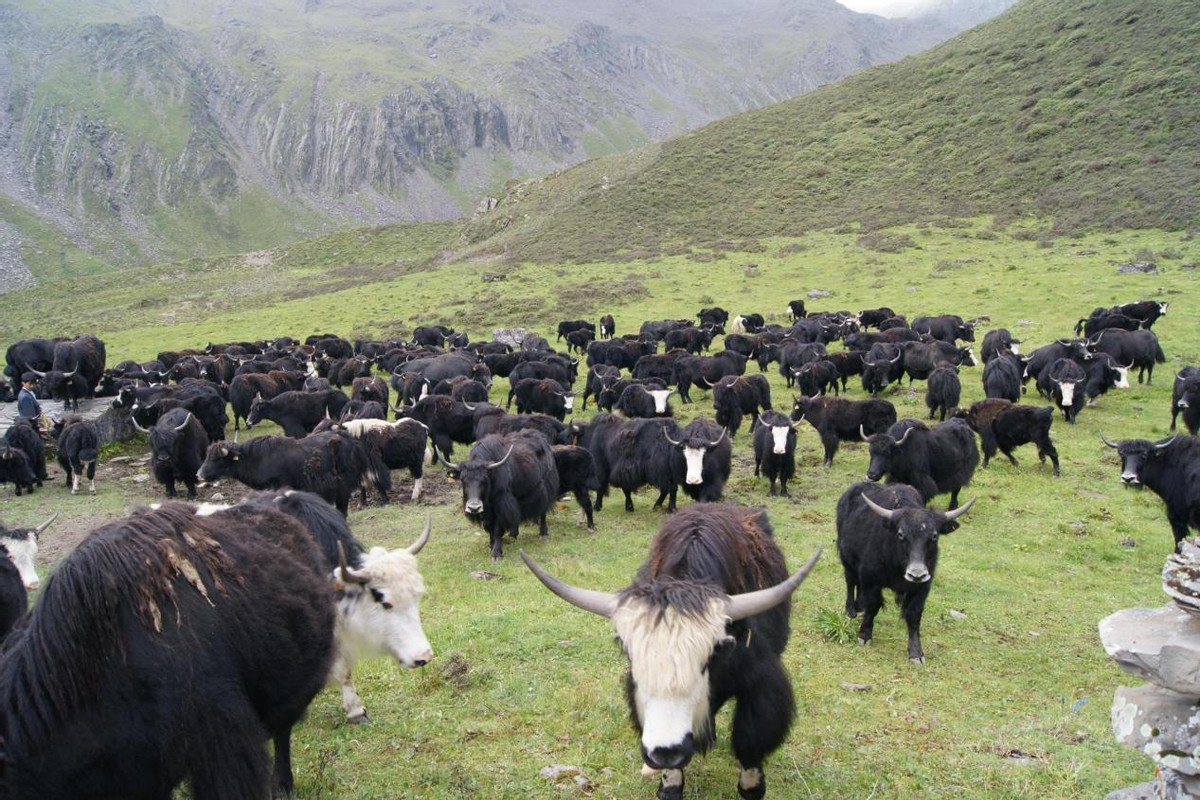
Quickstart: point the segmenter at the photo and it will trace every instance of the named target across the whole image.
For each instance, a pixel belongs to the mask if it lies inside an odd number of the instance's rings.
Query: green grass
[[[1064,334],[1094,307],[1148,297],[1171,300],[1171,312],[1155,326],[1168,356],[1153,385],[1108,394],[1072,427],[1057,419],[1051,432],[1061,455],[1063,477],[1054,480],[1029,446],[1018,450],[1019,468],[1002,460],[979,472],[963,496],[980,498],[957,532],[946,537],[923,628],[927,665],[907,663],[904,627],[890,601],[877,622],[874,643],[862,648],[835,617],[845,598],[834,533],[836,499],[867,467],[864,447],[845,444],[827,471],[811,429],[801,428],[791,499],[766,497],[766,480],[753,478],[748,433],[739,433],[727,500],[765,507],[793,568],[820,545],[826,554],[794,600],[792,639],[784,655],[800,710],[789,740],[766,764],[771,797],[1090,798],[1150,778],[1151,761],[1115,743],[1107,713],[1116,686],[1135,682],[1107,658],[1097,638],[1097,621],[1120,608],[1163,604],[1159,573],[1172,541],[1158,497],[1121,487],[1117,460],[1098,438],[1161,437],[1167,433],[1171,376],[1181,365],[1200,363],[1194,271],[1200,248],[1187,234],[1150,231],[1058,236],[1036,219],[1012,228],[981,219],[903,227],[868,239],[855,227],[785,238],[714,242],[651,258],[579,264],[436,263],[450,231],[371,229],[274,252],[270,266],[250,267],[242,257],[165,266],[108,315],[104,310],[122,288],[98,278],[73,290],[74,317],[51,316],[45,288],[11,297],[3,337],[93,329],[108,341],[110,361],[214,341],[330,330],[347,335],[404,335],[417,323],[442,321],[486,339],[494,327],[531,323],[552,341],[557,320],[613,313],[623,334],[644,320],[691,316],[702,306],[715,304],[784,321],[786,301],[820,288],[833,296],[808,302],[814,310],[888,305],[908,314],[954,311],[1012,329],[1026,351]],[[547,541],[527,529],[498,565],[489,561],[485,537],[461,515],[454,487],[433,469],[423,502],[354,510],[351,525],[368,544],[408,545],[429,511],[435,534],[420,558],[429,591],[421,612],[436,660],[421,671],[403,671],[385,660],[363,663],[356,682],[375,722],[362,728],[344,725],[336,691],[323,691],[295,735],[294,754],[301,798],[556,798],[566,793],[538,775],[549,764],[575,764],[592,780],[597,798],[651,797],[621,696],[624,659],[606,622],[564,605],[541,587],[516,558],[520,546],[565,580],[606,591],[627,586],[661,520],[647,491],[637,494],[632,515],[610,501],[591,535],[574,526],[574,508],[554,512]],[[21,499],[0,491],[0,518],[11,524],[37,523],[56,510],[73,524],[98,525],[134,504],[160,499],[153,484],[102,481],[97,498],[71,497],[58,485]],[[728,710],[718,719],[719,746],[687,769],[688,797],[730,797],[737,772],[728,751]],[[888,395],[902,416],[926,415],[920,386]],[[1159,275],[1120,275],[1118,263],[1156,259]],[[964,370],[964,403],[980,398],[979,368]],[[712,412],[710,399],[696,392],[696,404],[677,408],[682,420]],[[789,395],[777,373],[769,372],[775,403],[786,408]],[[408,475],[396,472],[397,496],[407,498]],[[503,282],[483,282],[480,274],[506,272]],[[195,281],[195,294],[179,300],[179,288]]]

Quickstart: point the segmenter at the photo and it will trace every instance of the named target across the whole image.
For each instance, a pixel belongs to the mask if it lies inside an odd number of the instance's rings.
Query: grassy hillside
[[[1200,116],[1192,54],[1200,45],[1200,22],[1191,3],[1075,2],[1068,0],[1025,0],[1000,16],[918,56],[867,71],[797,99],[723,120],[632,156],[595,162],[515,187],[493,212],[470,227],[470,237],[483,251],[519,259],[592,259],[626,251],[663,251],[677,245],[786,234],[855,223],[868,230],[912,221],[994,214],[1002,220],[1037,215],[1063,231],[1156,227],[1179,229],[1200,223],[1200,200],[1192,189],[1200,179],[1200,130],[1191,122]]]
[[[1169,357],[1151,384],[1109,394],[1070,427],[1057,420],[1051,433],[1062,456],[1063,476],[1054,480],[1026,446],[1015,469],[1003,461],[978,471],[965,496],[980,497],[959,531],[946,538],[923,629],[928,663],[918,668],[905,661],[903,626],[890,602],[867,649],[846,641],[854,627],[838,620],[844,589],[834,545],[834,503],[845,488],[864,476],[867,458],[862,446],[845,446],[827,471],[811,429],[801,429],[792,498],[767,498],[765,481],[754,478],[748,433],[739,433],[727,500],[766,507],[791,566],[823,544],[826,555],[794,601],[792,639],[785,655],[801,711],[789,740],[766,764],[771,797],[1092,798],[1150,777],[1150,760],[1114,743],[1108,710],[1116,686],[1135,682],[1107,659],[1095,633],[1098,620],[1121,607],[1162,605],[1159,573],[1172,541],[1158,498],[1121,487],[1115,457],[1098,438],[1166,435],[1171,376],[1180,365],[1200,363],[1194,286],[1200,246],[1187,234],[1148,231],[1057,237],[1041,229],[1002,229],[978,219],[968,224],[908,226],[872,234],[825,231],[634,261],[504,266],[462,262],[425,270],[444,241],[339,239],[310,250],[276,252],[269,267],[226,264],[224,275],[244,293],[220,303],[227,290],[177,266],[127,295],[160,297],[160,284],[197,284],[185,302],[161,299],[145,309],[130,301],[106,317],[100,311],[115,289],[94,283],[74,297],[79,320],[96,323],[113,360],[212,341],[332,330],[345,335],[406,333],[415,322],[447,322],[485,339],[497,325],[526,324],[552,337],[558,319],[614,313],[621,333],[648,319],[690,316],[706,304],[783,320],[786,301],[815,289],[832,293],[809,307],[854,309],[886,303],[908,314],[953,311],[1014,330],[1025,352],[1064,333],[1093,307],[1150,296],[1172,301],[1171,312],[1155,326]],[[559,798],[565,793],[538,773],[553,763],[580,767],[599,798],[651,797],[620,695],[623,659],[605,622],[567,607],[537,585],[515,556],[518,545],[566,580],[609,591],[627,585],[660,521],[648,492],[639,493],[633,515],[612,504],[599,514],[594,536],[577,530],[573,508],[554,512],[546,542],[526,531],[498,565],[488,560],[486,539],[462,517],[456,486],[431,469],[423,501],[408,503],[408,474],[396,472],[392,506],[353,507],[349,522],[368,544],[407,545],[431,512],[435,537],[420,557],[429,592],[422,611],[436,661],[419,672],[403,672],[386,661],[368,662],[356,676],[374,723],[346,727],[334,691],[321,693],[297,734],[294,754],[301,798]],[[63,556],[82,532],[160,494],[154,483],[140,483],[142,443],[106,452],[96,497],[71,496],[58,484],[21,499],[0,487],[0,520],[17,525],[62,515],[42,539],[44,569]],[[718,721],[719,747],[688,769],[688,797],[731,796],[735,776],[725,712]],[[37,319],[24,294],[15,297],[13,330],[60,333],[70,318]],[[887,394],[902,416],[924,417],[923,386]],[[979,367],[963,370],[964,403],[980,398]],[[698,392],[678,416],[712,415],[711,400]],[[1118,264],[1156,261],[1158,275],[1120,275]],[[786,408],[790,398],[778,373],[769,372],[775,404]],[[237,488],[219,484],[202,489],[204,499],[227,498]],[[305,287],[319,273],[330,285],[318,296]],[[252,293],[265,280],[276,287],[270,298]],[[500,399],[508,384],[499,380],[491,396]]]

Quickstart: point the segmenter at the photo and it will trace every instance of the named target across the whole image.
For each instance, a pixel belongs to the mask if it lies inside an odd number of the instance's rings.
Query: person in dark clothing
[[[37,384],[37,375],[31,372],[27,372],[22,375],[22,387],[18,395],[17,404],[17,418],[28,420],[39,433],[44,432],[43,413],[34,391]]]

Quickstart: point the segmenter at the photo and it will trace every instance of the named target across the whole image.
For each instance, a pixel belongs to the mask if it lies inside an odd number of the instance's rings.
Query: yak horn
[[[497,468],[505,463],[515,448],[515,444],[510,446],[504,457],[498,461],[490,464],[485,467],[489,470]]]
[[[707,446],[711,448],[719,444],[725,437],[727,433],[727,428],[723,427],[721,436],[717,440],[710,442]]]
[[[414,556],[418,554],[428,541],[430,536],[432,523],[430,512],[427,512],[425,527],[419,538],[411,545],[407,548],[407,552]]]
[[[434,451],[440,461],[446,468],[456,471],[460,469],[460,465],[449,462],[441,453],[435,444],[434,446]]]
[[[544,585],[553,593],[569,603],[581,609],[610,619],[618,604],[618,595],[572,586],[549,574],[521,549],[519,553],[525,564]]]
[[[892,521],[897,513],[896,509],[888,509],[879,505],[873,501],[865,494],[861,494],[860,497],[874,513],[887,520]]]
[[[1105,444],[1110,447],[1115,449],[1119,448],[1119,444],[1109,441],[1100,431],[1100,437]]]
[[[726,614],[732,622],[744,619],[766,611],[784,602],[805,579],[814,567],[822,552],[820,545],[811,557],[794,575],[770,588],[730,596],[727,602]]]
[[[39,536],[48,526],[56,520],[58,514],[57,512],[48,519],[45,522],[33,529],[35,537]]]
[[[337,543],[339,562],[339,574],[342,581],[346,583],[356,583],[362,585],[369,583],[369,578],[360,575],[350,568],[347,563],[343,542],[339,540]]]
[[[143,427],[139,424],[135,417],[131,414],[129,418],[130,421],[138,431],[146,434],[150,434],[152,432],[150,430]]]
[[[677,447],[682,447],[682,441],[677,441],[671,438],[667,432],[666,428],[664,426],[663,431],[664,435],[668,442]]]
[[[47,372],[43,372],[30,367],[28,371],[32,372],[42,378],[46,377]]]
[[[173,429],[175,431],[181,431],[188,425],[194,415],[189,411],[184,420],[181,424]]]
[[[1170,445],[1178,438],[1179,434],[1176,434],[1168,439],[1158,443],[1154,443],[1154,449],[1159,450],[1164,449]]]
[[[973,497],[972,499],[962,506],[956,509],[945,512],[945,516],[948,521],[953,520],[967,512],[976,500],[978,497]]]

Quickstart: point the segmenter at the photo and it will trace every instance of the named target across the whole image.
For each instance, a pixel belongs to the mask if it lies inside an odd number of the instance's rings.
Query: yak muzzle
[[[694,752],[693,736],[689,732],[681,743],[668,747],[656,747],[648,752],[643,744],[642,750],[643,760],[646,765],[656,770],[681,769],[689,764]]]

